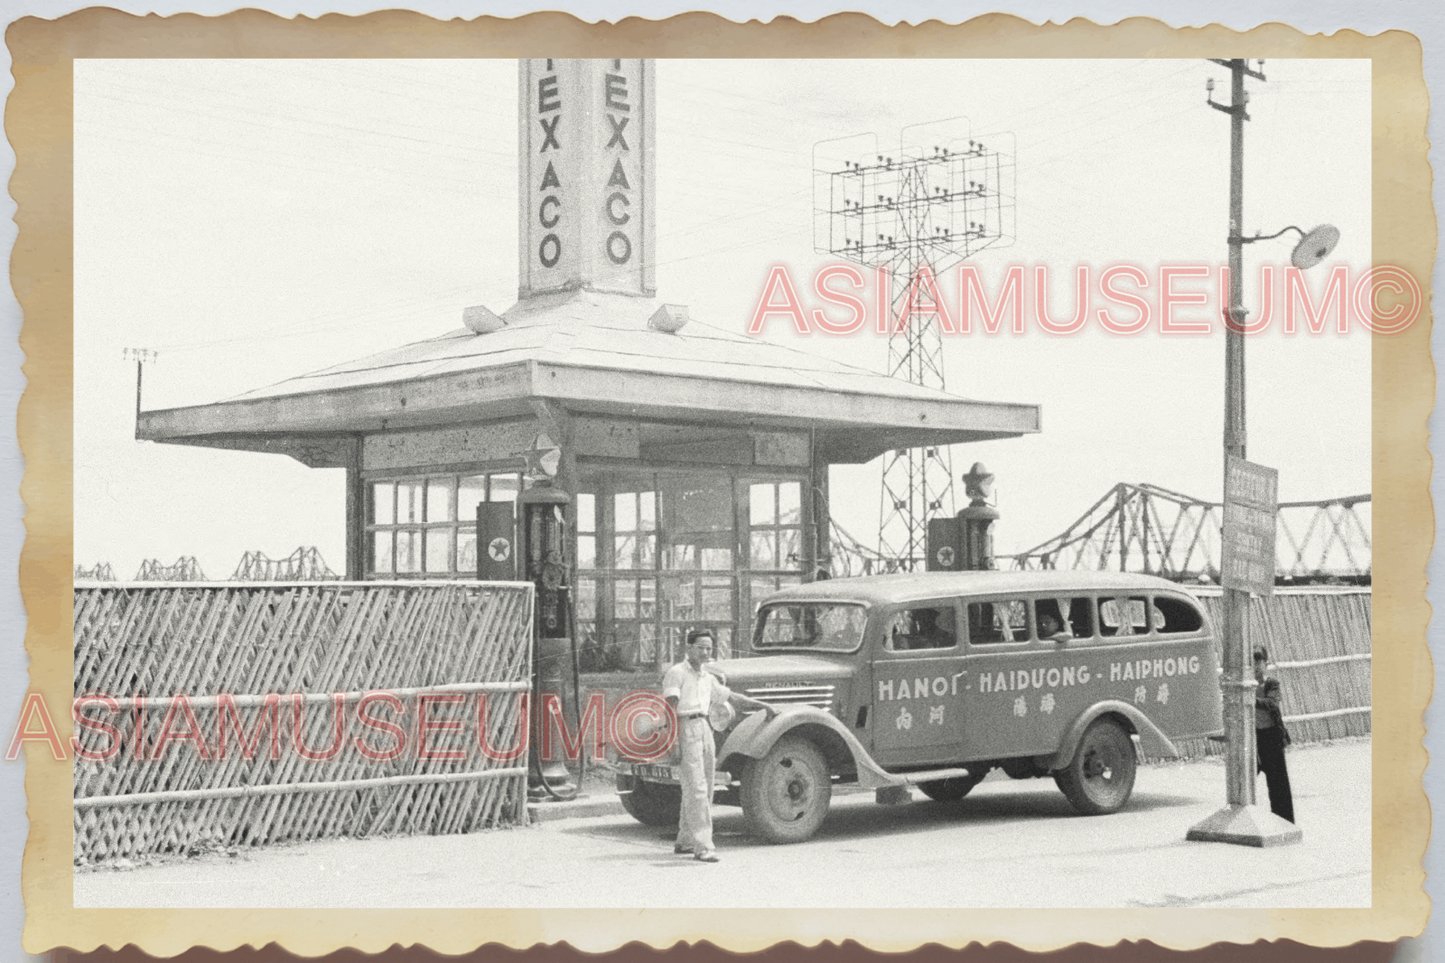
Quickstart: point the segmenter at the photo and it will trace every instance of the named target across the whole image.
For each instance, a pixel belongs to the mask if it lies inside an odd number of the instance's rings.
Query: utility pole
[[[127,359],[135,359],[137,372],[135,409],[137,424],[141,413],[143,368],[146,363],[155,361],[158,355],[155,350],[142,348],[124,348],[123,357]]]
[[[1190,829],[1186,838],[1264,847],[1299,842],[1303,833],[1291,823],[1256,805],[1255,679],[1244,626],[1251,593],[1240,585],[1244,578],[1227,551],[1222,562],[1222,688],[1226,751],[1226,806]],[[1264,477],[1272,488],[1276,472],[1246,463],[1245,327],[1247,312],[1243,306],[1242,261],[1243,244],[1262,239],[1243,237],[1243,154],[1244,122],[1249,119],[1245,76],[1265,81],[1262,71],[1251,69],[1245,59],[1212,60],[1231,71],[1231,97],[1228,106],[1212,100],[1213,80],[1207,83],[1209,105],[1231,116],[1231,137],[1228,253],[1230,277],[1229,303],[1226,308],[1225,403],[1223,436],[1226,546],[1231,536],[1231,486],[1235,477]],[[1268,557],[1265,591],[1272,590],[1274,563],[1271,519]]]
[[[1246,74],[1264,81],[1263,73],[1250,70],[1243,59],[1222,62],[1231,69],[1230,141],[1231,145],[1228,257],[1230,274],[1229,315],[1233,323],[1225,326],[1225,401],[1223,446],[1225,457],[1246,458],[1246,390],[1245,343],[1241,330],[1247,315],[1242,303],[1243,199],[1243,142],[1248,100],[1244,82]],[[1254,701],[1256,684],[1245,638],[1245,615],[1249,601],[1249,593],[1225,587],[1222,600],[1224,647],[1225,724],[1229,750],[1226,760],[1226,795],[1230,805],[1253,806],[1256,800]]]
[[[946,388],[940,328],[929,315],[934,307],[918,296],[914,283],[927,272],[942,290],[941,272],[987,247],[1004,245],[1013,238],[1013,158],[972,139],[959,139],[926,148],[900,146],[897,157],[877,153],[821,170],[815,148],[817,250],[878,269],[874,281],[885,290],[889,320],[888,375],[940,390]],[[955,514],[951,457],[948,447],[900,448],[884,453],[880,509],[879,548],[891,570],[910,571],[924,561],[928,518]]]

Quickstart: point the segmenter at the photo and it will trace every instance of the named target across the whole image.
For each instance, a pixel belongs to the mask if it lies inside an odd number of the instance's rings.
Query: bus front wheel
[[[741,797],[743,811],[751,832],[772,843],[793,843],[805,841],[814,834],[825,818],[831,798],[831,775],[825,759],[812,743],[802,738],[790,736],[779,740],[764,757],[749,761],[742,776]]]

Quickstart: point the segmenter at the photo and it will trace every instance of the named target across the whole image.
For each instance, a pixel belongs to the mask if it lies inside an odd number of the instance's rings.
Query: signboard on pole
[[[1272,595],[1274,586],[1278,475],[1277,470],[1252,463],[1241,458],[1226,455],[1221,583],[1224,588],[1251,592],[1262,595]]]

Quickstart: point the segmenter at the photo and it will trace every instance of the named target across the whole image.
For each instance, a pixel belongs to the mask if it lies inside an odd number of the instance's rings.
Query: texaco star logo
[[[943,546],[937,550],[936,556],[938,563],[942,566],[946,568],[952,567],[955,561],[955,554],[954,549],[950,546]]]
[[[511,549],[510,541],[503,537],[497,537],[490,542],[488,546],[488,553],[491,559],[499,562],[507,560],[510,557]]]

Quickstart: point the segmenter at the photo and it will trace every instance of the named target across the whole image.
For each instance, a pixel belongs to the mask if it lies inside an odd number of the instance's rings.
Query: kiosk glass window
[[[455,503],[456,479],[450,476],[429,478],[427,482],[426,493],[425,520],[429,523],[442,523],[456,520]]]
[[[590,493],[581,493],[577,495],[575,514],[575,529],[577,537],[576,561],[578,569],[591,569],[597,567],[596,534],[597,530],[595,494]]]
[[[660,568],[669,571],[692,570],[732,571],[735,520],[731,485],[704,477],[671,475],[659,477],[659,485],[664,517],[662,526],[664,544]]]
[[[462,477],[459,481],[459,486],[457,503],[459,518],[475,519],[477,512],[477,505],[482,502],[487,501],[487,477],[483,475]]]
[[[395,485],[390,482],[381,482],[372,484],[371,499],[372,503],[371,524],[389,525],[395,522]]]
[[[616,653],[605,650],[598,630],[599,616],[597,566],[598,503],[595,493],[583,492],[577,494],[573,521],[576,538],[575,554],[577,570],[574,583],[574,624],[584,669],[591,671],[620,667]]]
[[[615,568],[625,570],[654,569],[656,537],[656,493],[650,489],[614,493],[614,532],[613,555]]]
[[[391,574],[393,564],[393,531],[378,531],[373,534],[372,557],[373,561],[372,568],[374,574]]]
[[[661,473],[657,476],[660,550],[657,562],[657,618],[663,644],[662,662],[681,658],[680,640],[689,629],[706,627],[714,631],[718,658],[731,656],[731,626],[737,618],[735,561],[736,519],[733,484],[728,476],[682,473]]]
[[[484,501],[515,501],[523,481],[518,473],[463,475],[448,474],[418,476],[372,481],[369,486],[368,541],[370,551],[367,568],[368,576],[475,577],[477,567],[475,521],[477,503]]]
[[[756,482],[749,485],[750,568],[754,571],[780,571],[797,572],[801,564],[802,524],[800,498],[800,483],[793,481],[778,482]]]
[[[797,481],[752,481],[747,487],[748,527],[746,543],[748,550],[748,598],[745,613],[756,613],[760,605],[771,595],[781,589],[801,583],[803,537],[802,533],[801,484]]]
[[[799,503],[802,485],[796,481],[765,481],[747,478],[731,468],[640,471],[600,469],[583,473],[577,505],[578,593],[594,593],[586,613],[594,617],[590,644],[609,665],[664,665],[681,657],[681,641],[687,630],[706,627],[715,633],[718,657],[729,657],[740,620],[750,621],[749,591],[760,597],[800,580],[797,557],[802,543]],[[764,537],[770,549],[753,560],[749,540],[753,532]]]

